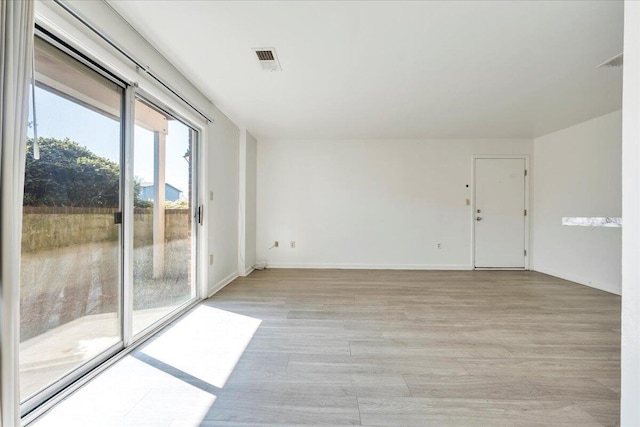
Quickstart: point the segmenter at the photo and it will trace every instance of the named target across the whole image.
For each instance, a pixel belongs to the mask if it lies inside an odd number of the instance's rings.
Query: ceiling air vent
[[[274,48],[253,48],[254,51],[257,57],[259,63],[263,71],[281,71],[280,64],[276,53]]]
[[[623,64],[623,53],[620,53],[597,66],[596,68],[613,67],[621,67]]]

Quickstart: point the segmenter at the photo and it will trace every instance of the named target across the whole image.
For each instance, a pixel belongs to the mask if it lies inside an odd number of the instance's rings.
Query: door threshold
[[[474,270],[483,271],[528,271],[528,269],[524,267],[474,267]]]

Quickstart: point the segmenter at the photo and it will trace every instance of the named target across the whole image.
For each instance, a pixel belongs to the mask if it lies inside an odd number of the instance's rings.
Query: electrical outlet
[[[290,243],[290,247],[294,249],[295,249],[296,245],[296,242],[295,241],[291,241]]]
[[[279,241],[275,241],[274,243],[274,247],[277,248],[279,247]]]
[[[214,260],[214,256],[215,255],[211,254],[209,256],[209,264],[212,265],[213,265]]]

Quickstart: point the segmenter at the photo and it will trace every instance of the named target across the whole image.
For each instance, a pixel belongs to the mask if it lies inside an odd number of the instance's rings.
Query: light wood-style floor
[[[216,308],[262,320],[246,349],[200,426],[245,425],[490,426],[610,426],[619,425],[620,361],[620,297],[539,273],[506,271],[439,272],[431,271],[264,270],[235,281],[204,304]]]

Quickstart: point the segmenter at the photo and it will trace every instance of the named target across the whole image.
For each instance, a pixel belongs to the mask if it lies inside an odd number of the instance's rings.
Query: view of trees
[[[63,140],[51,138],[39,138],[40,152],[40,160],[35,160],[33,156],[33,139],[28,139],[26,160],[24,206],[57,206],[80,207],[119,207],[119,164],[97,155],[90,150],[67,138]],[[135,207],[149,207],[153,203],[140,200],[141,187],[138,179],[134,186]]]

